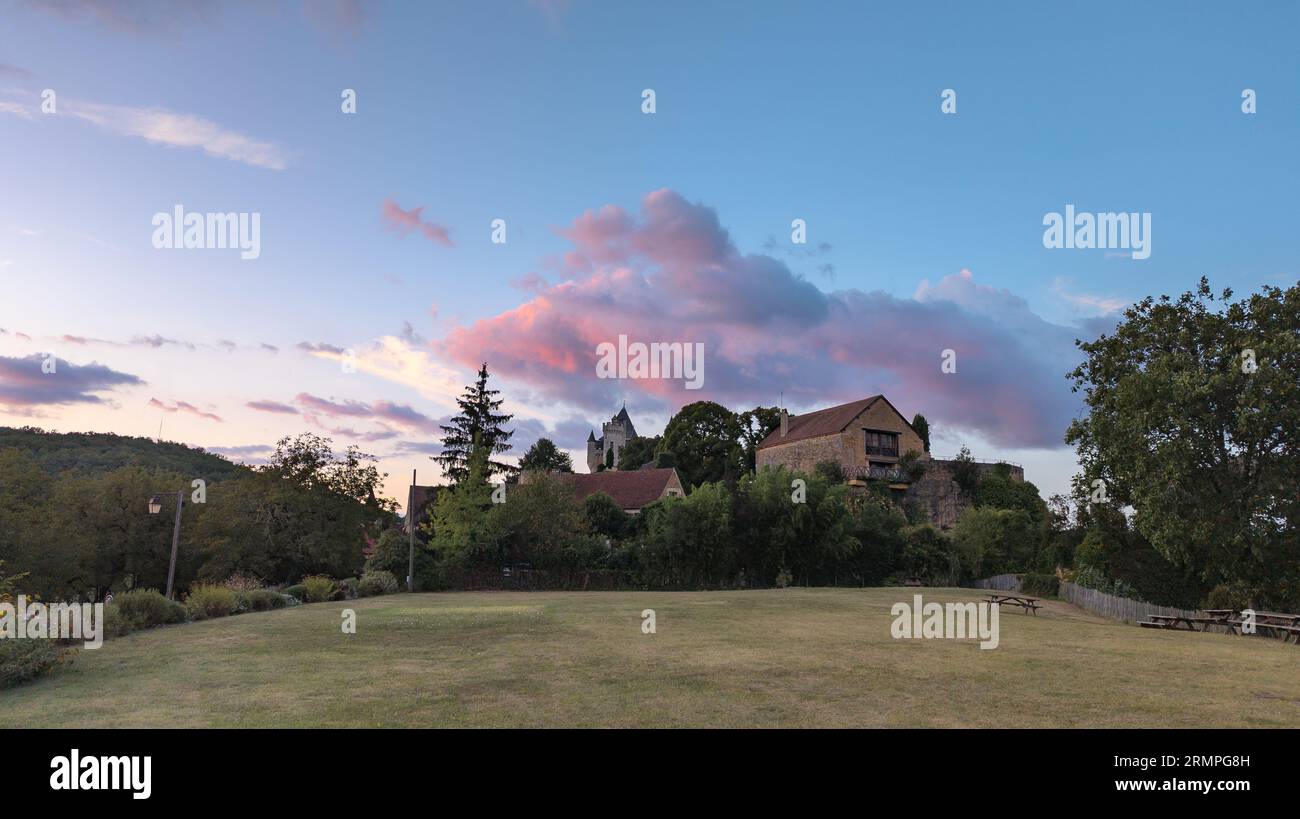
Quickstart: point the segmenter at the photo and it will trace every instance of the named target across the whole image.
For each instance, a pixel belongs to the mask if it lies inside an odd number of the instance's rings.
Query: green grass
[[[1141,629],[1092,617],[1056,601],[1036,617],[1003,610],[1000,647],[982,651],[974,641],[892,639],[890,606],[917,590],[881,588],[681,593],[461,593],[402,595],[314,605],[155,629],[105,643],[99,651],[80,651],[72,664],[34,683],[0,692],[0,727],[305,726],[1081,726],[1300,726],[1300,649],[1269,639]],[[978,591],[924,589],[925,600],[978,599]],[[657,634],[641,634],[639,613],[647,607],[657,612]],[[340,612],[349,607],[357,611],[357,634],[342,634]]]

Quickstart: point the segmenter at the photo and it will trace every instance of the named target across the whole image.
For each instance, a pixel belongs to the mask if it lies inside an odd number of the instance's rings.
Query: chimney
[[[789,428],[789,417],[786,409],[782,408],[780,411],[780,437],[784,438],[788,434]]]

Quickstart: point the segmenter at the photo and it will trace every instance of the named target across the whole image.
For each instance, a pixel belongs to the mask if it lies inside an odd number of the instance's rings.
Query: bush
[[[301,601],[297,598],[291,595],[282,592],[278,593],[282,600],[283,607],[292,607],[301,605]]]
[[[168,624],[183,623],[187,618],[186,608],[176,601],[170,600],[155,589],[133,589],[115,597],[111,604],[127,627],[126,633]]]
[[[372,596],[396,593],[399,587],[398,581],[391,572],[383,571],[365,572],[360,579],[358,590],[362,596]]]
[[[295,584],[284,588],[280,590],[281,594],[287,595],[293,597],[299,602],[303,602],[306,597],[306,586],[301,584]]]
[[[267,589],[254,589],[242,593],[241,597],[244,604],[240,609],[252,611],[266,611],[274,609],[284,608],[287,604],[284,595]]]
[[[359,580],[356,578],[344,578],[338,582],[339,589],[343,594],[343,599],[354,599],[361,595],[359,588]]]
[[[1059,593],[1059,578],[1053,574],[1026,573],[1022,575],[1022,591],[1028,594],[1049,597],[1056,597]]]
[[[261,579],[251,574],[242,572],[234,572],[222,585],[235,592],[248,592],[263,588],[265,584]]]
[[[53,640],[41,639],[14,639],[0,639],[0,689],[20,684],[46,673],[63,661],[66,651],[58,646]]]
[[[239,599],[237,593],[222,585],[208,584],[196,584],[191,590],[185,601],[185,607],[194,621],[218,617],[230,616],[239,610]]]
[[[121,613],[116,602],[105,603],[103,632],[105,639],[119,638],[127,635],[136,630],[135,624]]]
[[[311,603],[328,601],[333,597],[335,590],[335,582],[327,576],[318,575],[304,578],[302,584],[305,588],[303,601]]]

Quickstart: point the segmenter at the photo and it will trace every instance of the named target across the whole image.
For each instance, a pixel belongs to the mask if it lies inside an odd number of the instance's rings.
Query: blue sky
[[[1045,491],[1064,491],[1075,460],[1058,442],[1074,402],[1065,379],[1073,336],[1091,337],[1135,298],[1190,289],[1201,274],[1242,293],[1299,279],[1295,192],[1300,173],[1300,8],[1293,3],[1092,5],[671,3],[102,3],[0,3],[0,353],[14,375],[31,356],[52,352],[75,368],[94,362],[143,383],[107,384],[86,370],[84,391],[0,392],[0,423],[155,435],[259,458],[274,438],[309,428],[373,450],[395,476],[433,469],[422,453],[476,360],[487,359],[523,425],[521,441],[547,433],[572,450],[626,399],[639,429],[656,433],[674,408],[702,396],[739,408],[785,400],[798,411],[885,391],[905,413],[925,411],[940,430],[944,453],[968,442],[977,456],[1019,460]],[[658,328],[676,340],[708,340],[719,384],[699,396],[661,384],[591,384],[589,340]],[[1042,247],[1042,217],[1071,203],[1079,210],[1150,212],[1152,257]],[[150,218],[178,203],[193,211],[260,212],[262,256],[245,262],[230,250],[155,250]],[[955,343],[981,362],[945,382],[917,370]],[[450,247],[383,217],[385,201],[449,232]],[[671,225],[717,247],[717,256],[666,254],[637,244],[687,241]],[[578,235],[582,214],[609,207],[630,221]],[[327,349],[353,349],[361,372],[344,374]],[[806,219],[809,245],[790,245],[790,221]],[[957,114],[940,113],[940,91],[957,91]],[[357,90],[357,114],[339,111],[343,88]],[[492,219],[507,220],[507,243],[489,242]],[[40,112],[40,91],[56,90],[58,113]],[[1258,114],[1241,112],[1244,88],[1257,92]],[[982,399],[1004,418],[981,418],[969,408]],[[657,112],[641,113],[644,88],[655,89]]]

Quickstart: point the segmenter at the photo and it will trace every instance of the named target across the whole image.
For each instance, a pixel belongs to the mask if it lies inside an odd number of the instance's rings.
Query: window
[[[865,454],[889,457],[899,457],[898,445],[899,435],[895,433],[869,430],[864,430],[865,444]]]

